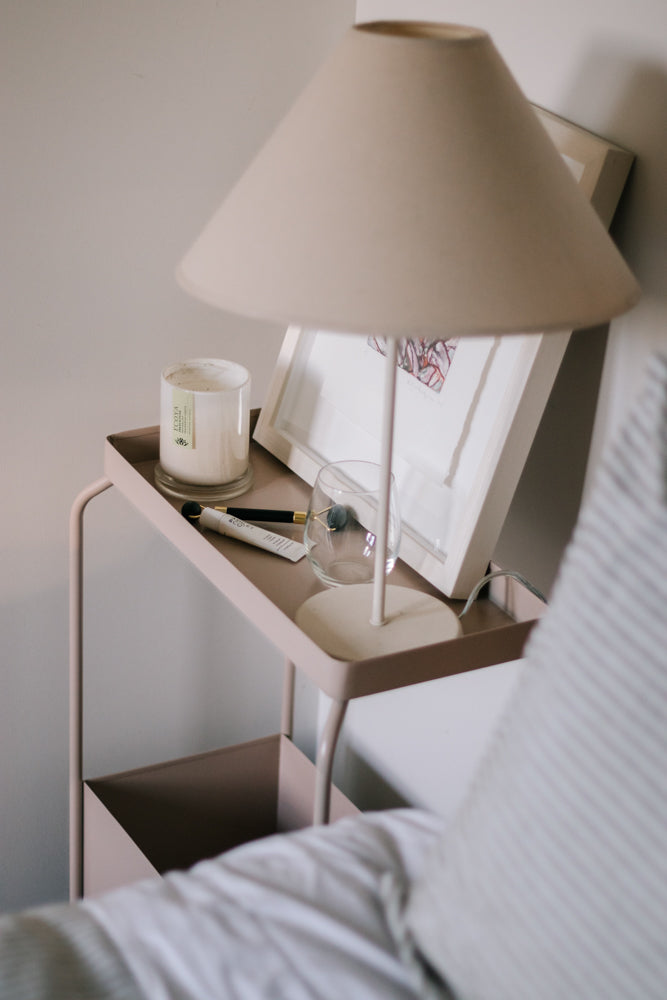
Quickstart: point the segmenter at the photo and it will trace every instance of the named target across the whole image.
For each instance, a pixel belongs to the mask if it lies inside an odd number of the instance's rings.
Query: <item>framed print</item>
[[[399,494],[403,530],[399,556],[448,597],[465,598],[485,573],[570,336],[565,333],[463,338],[437,341],[405,340],[399,345],[393,466]],[[382,339],[291,327],[287,331],[254,438],[312,486],[319,468],[328,462],[356,458],[379,461],[384,359]],[[633,159],[631,154],[547,112],[534,109],[605,224],[609,224]]]

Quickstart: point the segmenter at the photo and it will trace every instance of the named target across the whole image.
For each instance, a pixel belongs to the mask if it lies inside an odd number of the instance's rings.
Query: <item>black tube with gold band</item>
[[[246,521],[253,521],[281,523],[305,524],[307,512],[275,509],[216,506],[214,509]],[[202,507],[197,501],[188,501],[181,507],[181,513],[190,520],[197,520],[201,514]]]

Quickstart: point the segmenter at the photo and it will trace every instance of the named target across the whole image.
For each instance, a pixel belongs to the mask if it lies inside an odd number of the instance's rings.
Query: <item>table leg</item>
[[[317,751],[315,797],[313,821],[314,826],[328,823],[329,819],[333,762],[338,738],[348,704],[347,700],[333,700],[329,710]]]
[[[70,899],[77,899],[83,892],[83,845],[82,766],[83,762],[82,701],[82,658],[83,636],[82,618],[83,606],[83,515],[87,502],[113,485],[109,479],[101,478],[84,489],[75,499],[70,513],[70,565],[69,572],[70,614],[69,618],[70,650],[69,670],[70,698],[69,783],[69,807]]]
[[[281,717],[281,726],[280,730],[281,734],[286,736],[291,739],[293,734],[294,703],[295,689],[295,665],[287,658],[284,665],[283,686]]]

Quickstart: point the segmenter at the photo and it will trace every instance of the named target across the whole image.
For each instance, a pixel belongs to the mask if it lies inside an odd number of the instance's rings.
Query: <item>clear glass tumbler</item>
[[[369,461],[349,460],[329,464],[320,469],[312,493],[306,520],[304,539],[308,558],[317,577],[328,587],[373,582],[381,475],[380,466]],[[398,556],[401,529],[396,489],[392,475],[385,566],[386,574],[391,572]]]

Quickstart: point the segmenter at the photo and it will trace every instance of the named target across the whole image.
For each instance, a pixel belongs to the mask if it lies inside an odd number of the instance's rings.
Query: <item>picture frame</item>
[[[398,365],[393,468],[398,488],[403,527],[400,558],[449,598],[465,598],[485,573],[565,351],[570,333],[464,338],[456,342],[439,342],[433,365],[435,379],[421,381],[410,372],[409,358]],[[367,338],[291,326],[287,330],[253,438],[312,486],[319,469],[329,462],[353,458],[378,461],[384,360],[381,343],[371,343]],[[537,106],[534,110],[605,225],[609,225],[634,158],[631,153]],[[411,351],[431,351],[430,345],[414,339]]]

